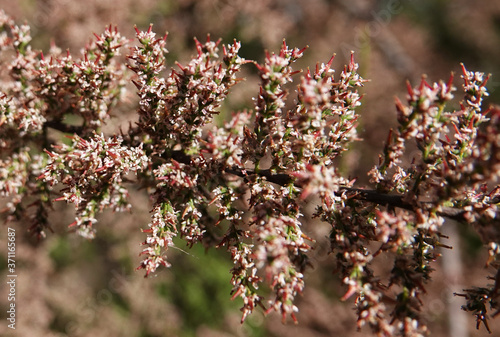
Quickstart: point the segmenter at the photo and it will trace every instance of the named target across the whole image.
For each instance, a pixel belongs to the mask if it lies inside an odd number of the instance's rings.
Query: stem
[[[392,195],[380,192],[376,190],[368,189],[344,187],[340,187],[340,190],[350,193],[350,198],[356,200],[365,201],[394,208],[399,208],[414,211],[416,207],[414,204],[405,201],[405,195]],[[251,175],[258,175],[266,178],[269,182],[277,184],[281,186],[286,186],[293,182],[293,177],[285,173],[274,173],[268,169],[256,171],[242,169],[238,167],[226,168],[224,172],[244,178]],[[436,212],[437,215],[461,222],[466,222],[465,216],[466,210],[450,207],[442,206],[440,210]],[[191,158],[182,151],[173,151],[170,156],[179,162],[186,164],[190,164]],[[420,202],[421,208],[430,209],[435,203],[433,202]]]
[[[83,127],[79,126],[74,126],[62,123],[60,120],[55,120],[51,121],[47,121],[44,125],[45,127],[49,127],[56,130],[66,133],[79,134],[81,134]]]

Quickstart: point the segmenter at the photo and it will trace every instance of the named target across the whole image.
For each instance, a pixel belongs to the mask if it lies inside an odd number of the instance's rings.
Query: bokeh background
[[[336,52],[334,68],[341,70],[353,49],[360,66],[360,73],[371,81],[365,85],[359,130],[363,142],[357,143],[345,158],[342,169],[361,184],[367,184],[366,172],[376,163],[389,127],[395,126],[394,96],[405,98],[405,80],[410,80],[415,86],[423,74],[427,74],[428,81],[447,80],[451,72],[456,72],[455,87],[460,85],[460,61],[470,69],[494,74],[488,86],[491,95],[488,104],[500,103],[500,0],[395,0],[379,1],[357,0],[181,0],[174,1],[135,0],[0,0],[0,6],[19,23],[31,25],[34,48],[47,51],[51,41],[75,54],[92,38],[92,33],[101,33],[107,24],[117,25],[123,35],[134,38],[134,25],[145,30],[152,22],[157,33],[169,32],[167,43],[169,64],[187,61],[194,52],[193,36],[203,41],[208,34],[227,43],[235,38],[243,42],[242,57],[262,61],[265,50],[278,51],[284,37],[290,46],[310,46],[297,68],[315,67],[316,62],[326,62]],[[345,290],[335,274],[333,257],[327,255],[327,229],[318,224],[311,229],[318,240],[313,256],[314,268],[306,274],[306,291],[297,301],[299,325],[283,324],[277,315],[263,316],[262,312],[256,312],[241,326],[238,300],[229,301],[230,260],[225,252],[195,247],[189,251],[180,241],[179,249],[172,252],[173,267],[147,279],[134,269],[139,265],[140,242],[145,239],[139,230],[147,225],[150,202],[140,191],[132,191],[133,214],[103,214],[95,241],[87,241],[68,232],[66,226],[73,221],[71,212],[59,204],[52,218],[54,232],[40,242],[26,233],[23,224],[0,225],[0,309],[0,336],[135,336],[370,336],[368,329],[357,332],[352,299],[344,303],[339,301]],[[489,336],[484,328],[476,331],[474,319],[460,310],[461,299],[453,296],[453,292],[472,285],[485,285],[489,271],[484,267],[486,252],[476,235],[467,228],[449,222],[445,228],[454,251],[442,250],[443,258],[436,262],[434,281],[428,288],[424,315],[434,336]],[[17,329],[12,331],[6,327],[7,288],[5,284],[7,225],[17,229]],[[255,71],[249,67],[244,70],[246,81],[235,88],[231,99],[223,110],[228,111],[250,107],[258,89]],[[106,126],[111,131],[133,118],[135,96],[131,90],[129,104],[122,107],[115,124]],[[489,321],[494,335],[500,335],[500,319]]]

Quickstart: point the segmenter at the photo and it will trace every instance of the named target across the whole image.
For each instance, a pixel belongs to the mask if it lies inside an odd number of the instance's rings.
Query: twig
[[[83,128],[80,126],[74,126],[62,123],[60,120],[52,120],[54,121],[49,121],[45,122],[44,127],[49,127],[56,130],[66,133],[76,134],[80,134],[82,132]]]
[[[405,201],[403,195],[390,195],[373,190],[354,188],[341,187],[341,190],[352,192],[355,192],[354,198],[356,199],[396,208],[400,208],[413,211],[415,210],[415,206],[412,204]],[[461,222],[465,221],[466,210],[442,206],[439,211],[436,212],[437,215]],[[428,208],[432,207],[435,203],[431,202],[419,202],[423,207]]]
[[[416,206],[404,200],[405,199],[403,195],[391,195],[374,190],[357,188],[341,187],[340,190],[354,193],[350,196],[357,200],[365,201],[394,208],[399,208],[414,211]],[[274,174],[269,170],[262,170],[258,172],[247,170],[244,172],[239,168],[232,167],[234,168],[224,170],[226,172],[240,177],[244,177],[255,174],[264,177],[271,182],[283,186],[288,184],[294,180],[290,175],[282,173],[278,174]],[[442,207],[436,213],[437,215],[461,222],[465,221],[466,210],[450,207]],[[435,203],[431,202],[421,202],[420,204],[426,208],[430,208]]]
[[[275,183],[282,186],[288,185],[292,181],[292,177],[287,174],[279,173],[281,174],[273,174],[269,169],[257,171],[258,173],[251,170],[245,170],[245,172],[239,168],[232,167],[234,168],[224,170],[225,172],[242,177],[246,177],[250,175],[258,175],[266,178],[270,182]]]

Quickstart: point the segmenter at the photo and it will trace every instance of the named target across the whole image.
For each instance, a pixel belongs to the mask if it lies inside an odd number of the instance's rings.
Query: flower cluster
[[[44,114],[50,117],[49,125],[60,126],[64,119],[72,115],[82,120],[78,134],[83,135],[89,135],[99,127],[110,117],[111,110],[118,102],[123,94],[125,83],[124,74],[125,66],[114,59],[120,54],[120,48],[126,44],[127,40],[120,35],[116,29],[109,26],[102,35],[95,35],[96,39],[83,50],[83,57],[79,59],[73,59],[72,55],[68,52],[64,54],[56,47],[51,48],[50,59],[42,54],[33,81],[37,96],[42,103],[40,107],[44,110]],[[71,129],[61,131],[71,132]]]
[[[223,61],[218,58],[218,47],[220,41],[214,42],[208,37],[205,45],[196,40],[197,56],[186,65],[176,64],[180,70],[172,69],[170,75],[166,78],[159,76],[165,66],[166,42],[166,35],[162,38],[156,38],[151,25],[147,32],[141,32],[137,29],[137,37],[141,45],[133,48],[129,57],[131,61],[129,68],[138,75],[134,80],[140,99],[139,122],[140,128],[156,142],[167,142],[167,146],[173,146],[179,144],[189,147],[196,146],[203,126],[210,122],[213,116],[218,113],[217,109],[227,95],[229,88],[237,82],[235,75],[244,61],[237,54],[241,44],[235,41],[233,45],[223,46]]]
[[[39,62],[36,58],[36,52],[32,50],[29,44],[31,40],[29,25],[17,26],[4,12],[0,10],[0,49],[4,58],[8,58],[4,61],[0,91],[0,151],[18,150],[39,134],[46,119],[41,108],[41,104],[36,98],[35,79]]]
[[[256,116],[254,131],[246,142],[257,145],[257,151],[252,147],[248,156],[257,154],[261,158],[268,154],[275,158],[285,148],[284,144],[286,131],[285,116],[286,111],[284,111],[286,99],[288,93],[284,86],[288,83],[292,82],[292,77],[295,73],[290,65],[303,55],[303,50],[293,49],[289,50],[284,41],[279,55],[267,53],[265,63],[257,66],[261,80],[261,85],[255,108]],[[286,152],[281,155],[286,157]],[[257,161],[256,166],[260,165]],[[273,163],[279,165],[282,163]]]
[[[121,137],[106,138],[96,134],[87,140],[75,135],[70,146],[65,144],[56,147],[57,153],[46,151],[50,158],[42,173],[38,178],[52,186],[60,182],[66,186],[61,191],[63,195],[55,200],[64,200],[75,205],[76,213],[76,218],[72,226],[76,226],[80,234],[85,237],[93,238],[95,230],[92,225],[97,222],[96,215],[106,208],[110,208],[114,211],[121,211],[130,209],[131,205],[127,201],[128,191],[122,184],[125,177],[131,172],[135,173],[148,167],[149,159],[140,146],[133,148],[121,145],[122,141]]]
[[[452,80],[430,84],[425,77],[415,88],[408,84],[407,104],[396,99],[398,128],[389,132],[379,164],[370,171],[372,189],[355,185],[355,181],[341,174],[337,164],[351,143],[358,140],[356,128],[361,97],[358,91],[366,81],[360,76],[354,56],[339,74],[332,69],[334,58],[302,73],[293,66],[306,49],[290,49],[284,40],[279,53],[267,53],[262,64],[239,57],[240,42],[224,45],[208,38],[204,44],[195,39],[196,52],[190,61],[167,68],[166,35],[158,38],[151,25],[145,32],[136,28],[137,45],[132,46],[123,61],[119,56],[128,41],[111,25],[84,49],[80,59],[53,46],[46,56],[30,48],[29,26],[18,26],[0,11],[0,197],[8,199],[2,212],[10,220],[29,221],[31,231],[42,238],[49,227],[52,201],[65,201],[74,205],[77,214],[73,225],[83,237],[93,238],[98,215],[105,209],[120,211],[131,209],[127,196],[131,185],[141,188],[151,197],[151,217],[146,229],[139,268],[148,276],[162,266],[170,268],[169,253],[176,236],[188,245],[201,244],[227,250],[234,264],[231,270],[232,299],[242,299],[242,321],[258,308],[297,320],[296,298],[305,288],[304,276],[312,262],[309,254],[316,242],[309,234],[311,225],[326,225],[329,231],[330,252],[346,291],[341,300],[354,299],[359,327],[367,325],[379,336],[424,336],[429,333],[420,312],[426,284],[432,277],[432,262],[438,258],[437,247],[445,247],[440,230],[447,218],[473,225],[489,248],[489,264],[497,270],[491,286],[464,290],[465,308],[486,324],[488,306],[498,312],[500,243],[499,224],[500,110],[483,108],[488,76],[462,68],[464,99],[457,110],[446,109],[456,90]],[[254,65],[261,82],[251,109],[232,113],[224,124],[218,115],[232,87],[242,80],[236,76],[244,64]],[[137,96],[137,121],[127,132],[105,135],[99,130],[117,104],[121,104],[128,79],[135,85]],[[390,256],[394,264],[388,275],[378,275],[374,265],[380,256]],[[410,149],[417,148],[419,155],[409,159]],[[297,81],[296,91],[290,90],[292,81]],[[310,213],[311,203],[317,208]]]

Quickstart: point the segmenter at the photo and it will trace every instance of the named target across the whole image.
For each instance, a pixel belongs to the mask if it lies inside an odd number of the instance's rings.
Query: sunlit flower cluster
[[[38,179],[42,179],[51,186],[60,182],[66,186],[62,191],[63,195],[57,199],[66,201],[75,205],[76,211],[76,218],[74,224],[83,236],[92,237],[94,232],[93,225],[97,222],[96,215],[107,207],[117,211],[127,210],[131,207],[127,201],[128,191],[122,185],[124,177],[131,172],[135,172],[148,168],[149,160],[143,151],[141,147],[133,148],[121,146],[122,141],[121,137],[106,138],[101,135],[94,135],[89,141],[74,135],[72,145],[62,145],[57,148],[57,152],[46,151],[50,158],[49,162]]]
[[[5,160],[0,160],[0,196],[4,197],[10,195],[21,195],[24,187],[28,179],[28,171],[26,167],[28,166],[31,159],[28,152],[29,149],[25,148],[18,153],[13,154],[13,155]]]

